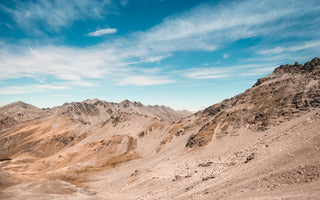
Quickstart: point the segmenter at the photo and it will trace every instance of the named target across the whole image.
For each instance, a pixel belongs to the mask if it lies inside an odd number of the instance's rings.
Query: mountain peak
[[[296,62],[292,65],[287,64],[285,65],[281,65],[278,67],[274,69],[273,73],[265,77],[258,79],[256,83],[252,86],[255,87],[261,85],[265,83],[283,76],[287,74],[291,76],[291,77],[297,75],[308,75],[308,79],[319,79],[320,73],[320,60],[317,56],[315,58],[308,62],[307,62],[303,65]]]
[[[294,65],[285,64],[287,65],[281,65],[275,69],[273,73],[276,74],[281,74],[285,73],[294,74],[301,74],[312,73],[314,72],[319,73],[320,71],[320,59],[317,57],[316,57],[310,61],[305,63],[304,65],[300,64],[297,62],[296,61]]]
[[[25,109],[40,109],[30,104],[26,103],[22,101],[17,101],[12,103],[11,103],[4,106],[1,108],[18,108],[22,109],[20,108]]]
[[[121,105],[126,108],[133,104],[132,102],[127,99],[119,103]]]
[[[45,114],[45,111],[42,110],[34,106],[21,101],[17,101],[10,104],[8,104],[2,107],[0,107],[0,126],[1,124],[0,130],[6,128],[13,126],[18,123],[34,119]]]

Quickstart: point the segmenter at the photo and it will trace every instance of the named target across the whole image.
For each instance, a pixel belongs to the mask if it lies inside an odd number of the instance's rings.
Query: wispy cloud
[[[101,78],[112,69],[103,69],[100,67],[110,62],[116,62],[115,58],[104,58],[104,53],[98,52],[95,50],[86,50],[63,47],[46,46],[48,47],[43,47],[34,49],[30,48],[24,49],[18,52],[2,51],[0,57],[2,59],[0,72],[1,71],[0,79],[27,77],[34,77],[46,75],[49,75],[61,80],[77,81],[94,78]]]
[[[21,86],[9,86],[1,88],[0,89],[0,94],[23,94],[32,93],[43,92],[51,90],[60,90],[67,89],[71,88],[67,86],[62,86],[46,84],[42,85],[38,84],[29,84],[31,85]]]
[[[108,29],[103,29],[97,30],[93,32],[88,33],[88,35],[93,37],[97,37],[109,34],[112,34],[117,32],[117,29],[111,28],[113,29],[106,28]]]
[[[273,64],[267,63],[269,64],[252,64],[248,65],[226,66],[221,67],[201,68],[194,68],[186,70],[179,72],[182,76],[193,79],[214,79],[228,77],[235,77],[240,75],[242,76],[246,76],[261,75],[272,71],[276,66]]]
[[[318,40],[314,41],[308,41],[301,44],[296,45],[284,46],[282,47],[278,46],[274,48],[270,49],[260,50],[257,52],[262,55],[270,55],[277,54],[285,52],[292,52],[304,50],[316,48],[319,48],[320,46],[320,41]]]
[[[298,1],[262,1],[253,0],[230,3],[226,5],[210,6],[212,5],[204,5],[194,9],[189,12],[182,15],[167,18],[159,25],[146,32],[141,36],[144,40],[143,44],[153,44],[158,50],[167,49],[172,51],[187,50],[206,50],[211,51],[216,49],[221,46],[236,40],[274,33],[274,31],[280,31],[296,24],[295,19],[300,17],[307,13],[310,9],[310,4],[316,4],[316,1],[311,1],[306,4]]]
[[[33,78],[37,80],[40,78],[41,82],[46,82],[42,78],[49,76],[58,81],[66,83],[71,86],[90,87],[99,86],[101,81],[107,79],[111,84],[145,86],[171,83],[171,80],[160,75],[161,71],[159,68],[140,69],[134,66],[136,62],[127,62],[138,52],[124,52],[121,54],[121,49],[111,48],[96,47],[84,49],[48,46],[34,49],[32,48],[22,49],[18,52],[7,51],[1,51],[0,58],[2,61],[0,64],[0,80],[26,77]],[[152,63],[161,60],[162,57],[154,57],[150,56],[142,61]]]
[[[152,76],[138,75],[134,75],[132,76],[128,76],[121,78],[117,84],[118,85],[129,85],[142,86],[161,85],[171,83],[175,81],[169,79],[166,77]]]
[[[40,34],[44,31],[58,31],[62,27],[68,26],[77,20],[90,18],[95,19],[103,18],[104,14],[108,13],[112,7],[111,5],[112,1],[110,0],[101,0],[103,1],[93,0],[89,1],[85,0],[72,0],[68,1],[52,0],[43,0],[37,1],[17,2],[16,6],[12,8],[10,7],[0,6],[0,9],[12,15],[13,18],[17,25],[24,29],[27,33],[32,34]]]
[[[232,68],[228,69],[222,68],[217,68],[213,67],[211,68],[194,68],[187,70],[186,69],[183,73],[182,71],[182,76],[189,78],[196,79],[212,79],[226,77],[230,75],[230,71],[231,73],[233,70]]]

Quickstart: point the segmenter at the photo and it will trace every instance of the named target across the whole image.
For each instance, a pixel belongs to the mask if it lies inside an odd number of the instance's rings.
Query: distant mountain
[[[71,119],[80,121],[83,123],[100,123],[105,121],[111,117],[115,117],[121,114],[132,114],[147,115],[147,116],[169,121],[176,120],[190,115],[193,113],[186,111],[175,111],[169,107],[156,105],[154,106],[146,106],[139,102],[132,102],[128,100],[125,100],[119,103],[112,103],[95,99],[91,100],[87,100],[82,102],[77,102],[67,103],[62,106],[57,108],[58,112],[71,118]]]
[[[37,118],[42,117],[44,114],[46,112],[32,105],[19,101],[0,107],[0,130],[6,128],[10,127],[18,123],[19,123]]]
[[[51,109],[50,108],[44,109],[40,109],[34,106],[20,101],[16,102],[0,107],[0,129],[6,128],[21,122],[30,120],[48,115],[59,114],[68,116],[72,120],[84,123],[91,123],[95,124],[103,122],[107,120],[111,117],[115,117],[118,115],[126,113],[131,114],[147,115],[147,116],[170,121],[175,120],[191,115],[192,113],[188,111],[176,111],[169,107],[156,105],[154,106],[146,106],[138,102],[132,102],[128,100],[123,101],[119,103],[112,103],[95,99],[91,100],[87,100],[82,102],[78,102],[66,103],[61,106],[55,107]]]

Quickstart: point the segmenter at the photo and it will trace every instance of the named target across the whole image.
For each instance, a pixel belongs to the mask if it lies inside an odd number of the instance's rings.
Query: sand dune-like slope
[[[79,103],[71,103],[55,108],[42,110],[27,104],[20,102],[1,107],[0,154],[0,199],[298,199],[319,199],[320,195],[320,60],[316,58],[304,64],[283,65],[275,69],[273,73],[258,80],[256,84],[245,92],[192,115],[175,111],[169,108],[160,106],[146,106],[135,102],[125,101],[118,104],[96,100],[89,100]]]

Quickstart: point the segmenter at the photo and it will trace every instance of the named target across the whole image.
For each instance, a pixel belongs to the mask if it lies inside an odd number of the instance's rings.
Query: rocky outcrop
[[[297,62],[293,65],[288,65],[290,64],[284,65],[282,65],[276,68],[273,73],[276,74],[282,74],[286,73],[291,74],[318,74],[319,76],[320,68],[320,59],[317,57],[310,61],[304,64],[305,65],[300,64]]]
[[[202,126],[197,134],[191,135],[185,146],[191,148],[199,146],[203,146],[209,143],[214,135],[218,138],[228,134],[235,133],[240,128],[247,127],[252,130],[257,131],[262,131],[266,130],[272,126],[293,118],[298,116],[302,112],[309,111],[320,106],[320,58],[316,58],[302,65],[298,63],[291,65],[282,65],[275,69],[273,73],[263,78],[259,79],[255,85],[243,93],[232,98],[223,101],[207,108],[201,112],[197,113],[197,116],[207,123]]]

